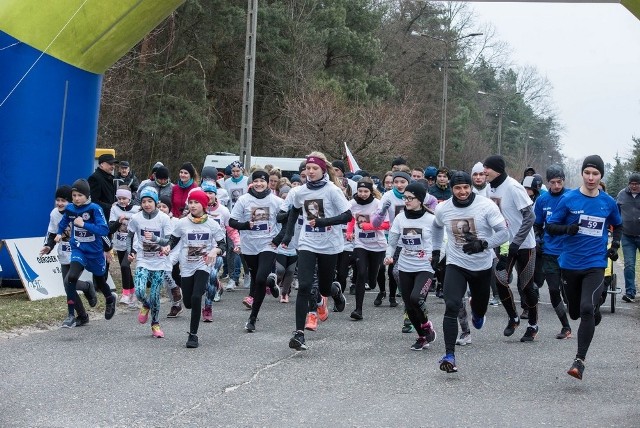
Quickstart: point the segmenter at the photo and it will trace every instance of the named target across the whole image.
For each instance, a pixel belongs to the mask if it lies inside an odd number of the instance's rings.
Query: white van
[[[298,174],[300,165],[306,158],[285,158],[273,157],[251,156],[251,164],[263,167],[266,165],[272,165],[281,170],[283,175],[289,178],[294,174]],[[205,159],[204,166],[215,166],[219,171],[223,172],[226,167],[233,162],[239,160],[239,155],[225,152],[218,152],[213,155],[207,155]]]

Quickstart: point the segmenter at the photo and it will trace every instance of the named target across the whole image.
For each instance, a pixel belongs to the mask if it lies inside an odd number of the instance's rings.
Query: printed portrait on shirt
[[[501,199],[503,198],[495,197],[490,196],[490,199],[497,205],[501,212],[502,212],[501,207]]]
[[[361,228],[363,223],[368,223],[370,220],[370,216],[367,214],[358,214],[356,217],[356,222],[358,227]]]
[[[231,201],[235,204],[240,196],[242,196],[243,192],[243,190],[241,189],[233,189],[231,193]]]
[[[314,199],[312,200],[308,200],[304,201],[304,209],[307,220],[311,220],[319,218],[325,218],[324,212],[323,201],[322,199]]]
[[[401,205],[396,205],[395,208],[395,216],[397,216],[402,212],[404,211],[404,206],[403,204]]]
[[[462,219],[453,219],[450,223],[452,232],[456,243],[459,244],[464,244],[471,241],[477,237],[475,222],[474,218],[464,218]]]
[[[264,231],[269,230],[269,223],[270,211],[269,207],[253,207],[251,210],[251,221],[253,224],[252,230],[257,231]]]

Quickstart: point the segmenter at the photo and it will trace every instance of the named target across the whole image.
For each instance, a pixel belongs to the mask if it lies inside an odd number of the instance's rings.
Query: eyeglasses
[[[416,198],[417,197],[409,196],[404,196],[401,198],[405,201],[411,202],[415,200]]]

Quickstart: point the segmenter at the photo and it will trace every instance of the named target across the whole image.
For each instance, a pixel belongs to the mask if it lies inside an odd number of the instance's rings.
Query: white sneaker
[[[296,290],[298,290],[299,286],[298,284],[298,280],[299,279],[295,278],[292,283],[292,288]]]
[[[130,304],[131,300],[130,301],[131,297],[134,297],[134,295],[128,295],[122,294],[119,301],[120,304],[126,305]]]
[[[459,337],[456,341],[456,345],[463,346],[468,345],[472,343],[470,332],[462,332]]]
[[[134,294],[129,296],[130,297],[128,307],[131,309],[135,309],[137,310],[139,308],[138,303],[138,301]]]
[[[235,287],[236,287],[236,283],[233,279],[229,279],[225,287],[225,291],[234,291]]]
[[[244,277],[243,286],[245,289],[249,289],[251,285],[251,277],[249,274],[245,274]]]
[[[221,294],[220,290],[217,290],[213,299],[214,302],[219,302],[221,299]]]

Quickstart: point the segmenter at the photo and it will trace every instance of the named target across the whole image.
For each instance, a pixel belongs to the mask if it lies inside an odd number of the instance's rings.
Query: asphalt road
[[[441,330],[444,302],[430,295],[430,314],[439,336],[429,349],[419,352],[409,350],[416,334],[401,334],[402,307],[373,307],[374,292],[367,293],[363,322],[349,319],[354,297],[349,295],[345,313],[331,313],[328,321],[306,336],[310,351],[296,352],[287,347],[294,325],[294,303],[284,304],[268,296],[262,309],[255,334],[242,330],[249,313],[240,303],[245,291],[224,294],[221,302],[214,304],[214,323],[200,325],[200,348],[185,349],[189,319],[187,311],[175,320],[161,319],[166,338],[152,339],[149,325],[138,325],[135,311],[120,308],[111,322],[96,316],[86,328],[58,329],[0,339],[0,427],[275,426],[507,426],[601,426],[640,427],[640,376],[637,337],[640,325],[640,305],[619,302],[616,314],[610,314],[609,305],[603,308],[603,318],[590,349],[582,382],[565,374],[576,352],[576,339],[556,340],[560,325],[550,305],[546,286],[541,291],[541,316],[539,338],[533,343],[520,343],[524,323],[510,339],[501,335],[507,320],[503,307],[490,307],[484,329],[472,332],[473,344],[457,349],[458,374],[440,372],[437,362],[445,350]],[[169,311],[164,302],[162,317]],[[572,322],[575,336],[578,322]]]

